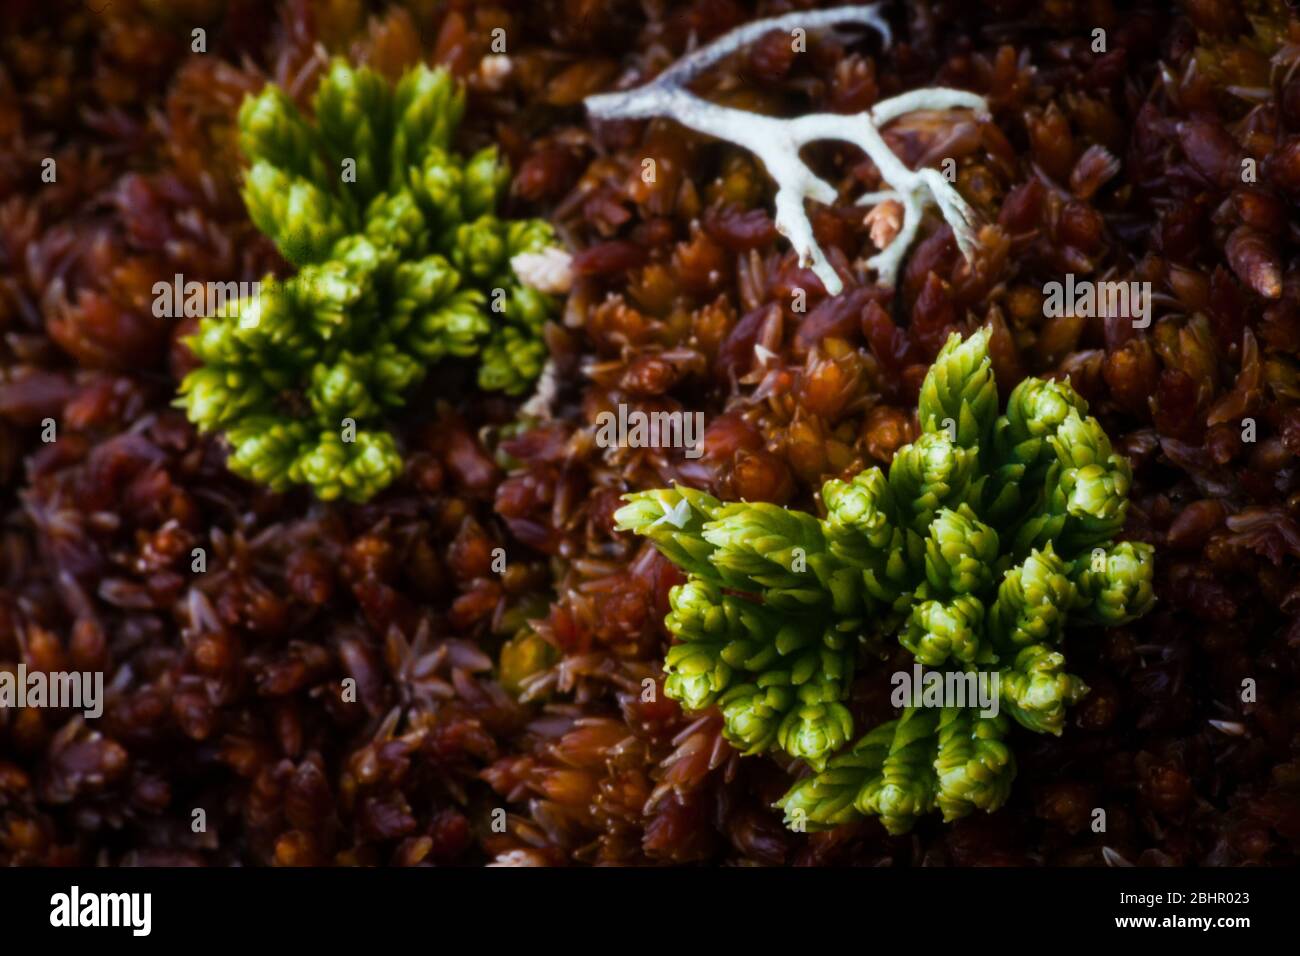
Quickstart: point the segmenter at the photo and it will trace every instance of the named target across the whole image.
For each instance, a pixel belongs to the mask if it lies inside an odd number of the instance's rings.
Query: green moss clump
[[[550,227],[541,220],[503,221],[493,213],[509,174],[492,147],[465,158],[452,152],[450,143],[464,110],[463,95],[447,72],[418,66],[392,84],[373,71],[334,61],[314,96],[314,123],[275,84],[244,100],[239,116],[241,149],[250,163],[243,194],[250,216],[298,272],[284,281],[266,277],[256,295],[234,301],[205,319],[187,343],[202,364],[184,379],[177,402],[202,431],[224,431],[233,446],[229,468],[278,491],[305,483],[322,499],[367,500],[399,475],[401,459],[394,436],[384,428],[384,415],[403,405],[410,388],[443,358],[479,356],[479,386],[519,395],[538,374],[546,357],[541,328],[556,306],[550,298],[520,282],[510,264],[511,257],[555,245]]]
[[[764,503],[723,503],[703,493],[679,487],[631,494],[616,516],[619,528],[645,535],[690,578],[672,591],[666,626],[677,640],[665,657],[666,692],[689,710],[719,707],[728,739],[747,755],[778,748],[815,768],[778,803],[795,829],[828,828],[869,814],[895,833],[907,832],[919,816],[937,809],[949,821],[977,809],[993,811],[1007,799],[1016,767],[1006,739],[1011,719],[1033,732],[1061,734],[1066,712],[1088,689],[1066,669],[1061,642],[1070,623],[1117,625],[1145,614],[1153,604],[1151,547],[1113,540],[1124,526],[1131,471],[1069,383],[1027,378],[1012,393],[1002,414],[988,352],[988,333],[981,330],[965,340],[954,334],[940,353],[922,385],[918,412],[923,435],[897,453],[887,473],[875,467],[847,481],[829,480],[822,490],[825,518]],[[901,715],[857,739],[845,700],[859,660],[893,636],[930,676],[972,678],[997,689],[997,712],[905,700]]]

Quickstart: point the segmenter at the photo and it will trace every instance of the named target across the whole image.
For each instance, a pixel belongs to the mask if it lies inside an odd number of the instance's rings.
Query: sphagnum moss
[[[666,692],[690,711],[719,706],[728,738],[747,755],[779,748],[815,769],[778,803],[795,828],[824,829],[864,815],[877,816],[891,833],[907,832],[919,816],[938,809],[946,820],[1002,805],[1009,793],[1016,763],[1006,741],[1011,719],[1037,733],[1061,734],[1067,707],[1087,692],[1083,682],[1068,672],[1060,644],[1070,622],[1117,625],[1143,615],[1153,605],[1151,547],[1112,540],[1124,524],[1131,471],[1069,383],[1027,379],[1016,387],[1001,415],[985,331],[950,338],[924,380],[918,409],[923,435],[898,451],[887,474],[877,468],[823,486],[824,519],[765,503],[729,503],[683,488],[634,493],[616,517],[619,528],[645,535],[690,578],[672,591],[666,627],[678,639],[665,659]],[[855,732],[844,702],[858,662],[891,634],[926,668],[997,676],[1001,714],[986,716],[974,707],[910,707],[845,748]]]
[[[461,158],[449,146],[464,109],[463,95],[447,72],[416,66],[393,85],[373,71],[334,61],[314,97],[314,124],[273,84],[245,100],[239,115],[241,149],[250,163],[243,194],[250,217],[299,271],[287,280],[264,279],[258,296],[238,300],[203,320],[189,344],[202,365],[184,378],[178,402],[201,431],[223,430],[234,448],[227,463],[234,472],[279,490],[305,483],[324,499],[366,500],[397,477],[402,464],[395,437],[383,428],[383,416],[404,404],[409,389],[443,358],[479,356],[479,386],[519,395],[538,374],[546,357],[541,328],[555,306],[547,296],[521,283],[510,265],[513,256],[541,251],[555,242],[549,226],[540,220],[502,221],[493,212],[508,175],[493,147]]]

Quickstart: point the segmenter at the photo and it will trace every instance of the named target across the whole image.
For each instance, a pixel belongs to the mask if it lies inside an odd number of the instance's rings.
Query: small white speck
[[[509,56],[504,54],[490,54],[483,57],[479,64],[478,71],[483,84],[488,90],[497,91],[503,88],[507,79],[513,71],[513,65]]]
[[[572,266],[572,257],[565,251],[557,247],[549,247],[540,252],[534,253],[520,253],[511,258],[511,266],[521,282],[541,292],[549,294],[566,294],[570,289],[573,281]]]
[[[1209,720],[1208,723],[1213,727],[1223,733],[1232,736],[1243,736],[1247,733],[1247,729],[1245,725],[1239,722],[1233,721]]]

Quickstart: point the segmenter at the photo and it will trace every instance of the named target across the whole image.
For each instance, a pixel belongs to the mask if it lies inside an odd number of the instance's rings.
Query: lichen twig
[[[712,103],[687,90],[685,84],[708,67],[761,36],[772,31],[822,28],[838,23],[858,23],[874,28],[889,43],[892,35],[876,4],[809,12],[797,12],[748,24],[687,55],[646,85],[630,90],[591,96],[585,100],[590,116],[599,119],[643,119],[665,115],[696,131],[736,143],[758,156],[778,186],[775,202],[777,229],[790,240],[803,266],[811,267],[830,295],[840,294],[844,285],[816,241],[804,204],[806,198],[832,205],[838,198],[837,190],[814,173],[799,156],[802,147],[817,140],[839,140],[858,146],[873,160],[890,190],[861,196],[858,203],[867,205],[893,198],[903,204],[904,220],[896,238],[864,264],[876,272],[879,284],[892,286],[927,205],[935,204],[951,227],[963,256],[970,260],[975,250],[975,214],[957,191],[934,169],[911,170],[888,148],[878,128],[905,113],[921,110],[965,108],[987,115],[987,102],[976,94],[944,87],[914,90],[876,104],[871,110],[853,115],[818,113],[790,119],[773,118]]]

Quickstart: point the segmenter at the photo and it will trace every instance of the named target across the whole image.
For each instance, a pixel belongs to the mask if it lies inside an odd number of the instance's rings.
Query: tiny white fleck
[[[570,289],[573,281],[572,266],[572,257],[565,251],[557,247],[548,247],[540,252],[532,253],[519,253],[511,258],[511,266],[521,282],[541,292],[549,294],[566,294]]]

